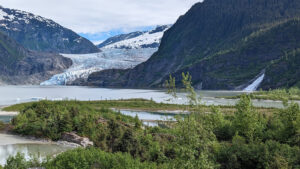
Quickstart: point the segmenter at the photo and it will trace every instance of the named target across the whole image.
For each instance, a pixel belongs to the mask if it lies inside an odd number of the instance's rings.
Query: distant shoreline
[[[0,116],[15,116],[19,114],[19,112],[15,111],[3,111],[3,107],[4,108],[8,106],[0,106]]]

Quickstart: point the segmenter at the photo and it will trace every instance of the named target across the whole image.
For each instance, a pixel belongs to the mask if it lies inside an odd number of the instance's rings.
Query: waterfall
[[[262,74],[262,75],[258,77],[255,81],[244,89],[242,90],[245,91],[253,91],[257,90],[257,89],[262,82],[265,76],[265,73]]]

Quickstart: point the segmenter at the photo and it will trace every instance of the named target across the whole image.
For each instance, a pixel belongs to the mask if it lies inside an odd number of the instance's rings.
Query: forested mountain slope
[[[193,83],[196,88],[201,89],[241,89],[249,84],[256,77],[272,64],[274,60],[280,59],[283,54],[299,48],[300,42],[299,29],[300,5],[300,1],[296,0],[225,0],[207,0],[202,3],[195,4],[185,15],[180,17],[176,23],[165,33],[158,51],[147,61],[132,69],[124,70],[108,70],[91,74],[88,80],[88,85],[112,87],[161,87],[169,74],[173,74],[179,80],[182,72],[190,72],[193,78]],[[276,87],[274,86],[267,86],[264,81],[261,88]],[[265,80],[270,79],[266,73]]]
[[[285,53],[281,58],[273,63],[267,68],[266,73],[267,78],[264,80],[262,86],[266,89],[270,88],[287,87],[300,87],[300,48],[297,49],[289,52],[290,53]]]

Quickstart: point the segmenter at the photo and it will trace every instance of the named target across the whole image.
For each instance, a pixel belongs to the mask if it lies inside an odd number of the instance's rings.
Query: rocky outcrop
[[[80,36],[71,30],[64,27],[49,19],[26,12],[12,9],[4,8],[0,6],[0,31],[4,33],[10,37],[26,48],[32,50],[45,52],[66,53],[80,54],[85,53],[92,53],[99,52],[99,50],[93,43],[86,39]]]
[[[66,132],[68,133],[63,133],[62,136],[62,140],[65,141],[75,143],[80,145],[84,147],[86,147],[93,146],[94,144],[93,142],[89,140],[90,139],[86,137],[82,137],[78,136],[75,132],[68,132],[70,133]]]
[[[97,124],[107,124],[108,122],[109,121],[104,118],[100,117],[97,121]]]
[[[50,53],[45,53],[27,50],[12,39],[0,32],[0,80],[1,84],[11,84],[15,85],[28,84],[38,84],[43,81],[49,78],[55,74],[60,73],[72,65],[72,61],[69,59],[62,56],[58,54]]]

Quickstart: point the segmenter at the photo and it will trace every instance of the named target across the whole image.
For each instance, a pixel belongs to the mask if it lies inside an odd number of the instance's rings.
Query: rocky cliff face
[[[123,71],[119,70],[107,70],[90,75],[88,79],[88,85],[111,87],[161,87],[170,74],[174,74],[179,84],[181,72],[190,72],[193,78],[193,83],[196,88],[201,89],[241,89],[258,75],[276,60],[280,59],[284,52],[288,52],[299,47],[300,38],[299,33],[300,1],[296,0],[254,0],[250,1],[246,0],[207,0],[193,6],[184,16],[180,17],[176,23],[165,33],[158,51],[147,61],[134,68]],[[263,83],[261,87],[266,88]],[[268,73],[265,78],[268,79]]]
[[[26,48],[32,50],[45,52],[64,53],[75,53],[79,54],[86,53],[92,53],[99,52],[99,49],[92,43],[86,39],[80,36],[71,30],[65,28],[51,20],[42,17],[26,12],[12,9],[4,8],[0,6],[0,31],[4,33],[22,45]]]
[[[0,32],[0,80],[1,84],[12,84],[16,85],[23,84],[38,84],[43,81],[49,78],[53,75],[61,72],[72,65],[72,61],[57,54],[49,53],[43,53],[34,51],[30,51],[26,49],[10,38],[4,34]]]

